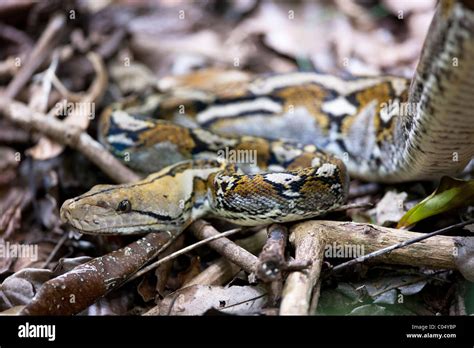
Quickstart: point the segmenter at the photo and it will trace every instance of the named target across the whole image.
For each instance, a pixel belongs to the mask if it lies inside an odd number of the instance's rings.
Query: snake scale
[[[84,233],[99,234],[129,234],[153,231],[181,231],[194,220],[204,216],[212,216],[248,226],[310,218],[327,213],[344,203],[348,195],[349,175],[365,180],[392,183],[424,179],[437,179],[442,175],[459,173],[473,157],[474,149],[474,1],[442,1],[437,8],[413,80],[392,76],[339,78],[335,76],[309,72],[300,72],[278,75],[258,76],[247,81],[229,79],[212,84],[212,73],[198,72],[188,76],[185,84],[161,93],[135,97],[111,106],[101,116],[99,137],[104,146],[131,167],[140,172],[153,174],[138,182],[119,185],[97,185],[81,196],[65,201],[61,209],[61,218]],[[196,80],[204,80],[210,83],[200,85]]]

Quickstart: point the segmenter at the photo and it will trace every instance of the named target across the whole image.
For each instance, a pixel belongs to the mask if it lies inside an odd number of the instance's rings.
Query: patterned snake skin
[[[255,225],[296,220],[318,216],[339,207],[347,198],[349,175],[369,181],[394,182],[436,178],[461,171],[472,158],[474,151],[474,15],[472,3],[448,1],[440,3],[430,28],[415,75],[412,80],[392,76],[341,78],[330,75],[303,72],[259,77],[248,81],[231,79],[212,84],[213,73],[199,72],[185,77],[182,85],[154,95],[132,98],[112,106],[103,113],[100,124],[100,141],[127,165],[142,173],[156,173],[137,183],[118,185],[99,185],[83,195],[66,201],[61,209],[62,219],[85,233],[106,233],[127,234],[154,231],[180,231],[201,216],[214,216],[242,225]]]

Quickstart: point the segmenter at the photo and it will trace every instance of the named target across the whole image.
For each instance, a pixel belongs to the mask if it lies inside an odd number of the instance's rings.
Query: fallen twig
[[[66,231],[56,244],[54,248],[49,255],[46,260],[41,266],[41,268],[46,268],[56,255],[59,250],[63,245],[69,237],[68,233]]]
[[[259,261],[256,267],[257,271],[256,276],[264,282],[269,283],[269,299],[270,303],[275,304],[280,298],[283,285],[282,279],[284,271],[301,271],[307,269],[311,264],[311,260],[294,260],[286,261],[285,252],[288,236],[288,231],[286,227],[278,224],[273,224],[268,227],[268,238],[259,256]]]
[[[373,206],[373,204],[368,202],[364,202],[360,203],[352,203],[340,206],[332,211],[343,211],[351,209],[363,209],[372,208]]]
[[[242,228],[238,228],[220,233],[219,235],[215,235],[202,240],[179,250],[151,264],[138,271],[135,275],[129,279],[132,280],[146,273],[164,263],[174,259],[179,256],[199,247],[212,241],[227,236],[240,232]]]
[[[108,59],[112,57],[116,53],[126,36],[128,32],[123,28],[117,28],[117,30],[103,43],[96,49],[96,53],[104,59]]]
[[[94,80],[86,92],[73,92],[66,88],[56,75],[54,73],[52,81],[55,87],[60,93],[64,97],[69,101],[73,102],[90,103],[98,100],[105,92],[106,86],[107,88],[108,78],[106,68],[99,54],[90,51],[87,55],[87,59],[91,62],[93,68],[96,75]]]
[[[18,93],[26,84],[35,71],[45,60],[51,52],[51,50],[55,42],[59,39],[61,31],[65,24],[65,17],[62,15],[55,15],[50,21],[36,44],[27,61],[9,84],[5,92],[5,96],[8,98],[14,98]]]
[[[233,278],[241,269],[238,265],[234,264],[224,257],[222,257],[209,266],[202,272],[183,285],[183,287],[194,285],[221,285],[225,284]],[[246,238],[234,241],[236,244],[246,250],[253,254],[257,253],[262,247],[267,239],[267,234],[266,229],[262,229],[253,235]]]
[[[62,84],[56,76],[53,69],[52,73],[48,71],[45,75],[45,80],[52,82],[59,91],[66,99],[56,105],[47,115],[47,117],[55,117],[54,113],[59,111],[64,112],[70,102],[76,102],[80,106],[75,106],[69,113],[67,118],[62,122],[66,125],[71,126],[76,126],[83,130],[88,128],[90,120],[95,117],[95,110],[93,103],[99,101],[106,89],[108,81],[106,69],[101,58],[97,54],[90,52],[87,56],[93,66],[96,75],[90,87],[86,92],[72,93],[65,87]],[[53,141],[46,137],[42,137],[30,152],[36,159],[47,159],[59,155],[64,149],[63,145]],[[44,112],[47,110],[35,109],[37,111]],[[49,150],[44,152],[44,148]],[[50,79],[46,79],[47,75]]]
[[[99,143],[81,129],[74,126],[65,124],[59,120],[47,117],[43,114],[30,109],[24,104],[4,97],[0,95],[0,111],[10,120],[27,129],[32,128],[58,142],[69,146],[79,151],[100,168],[104,173],[117,182],[121,183],[137,181],[141,178],[125,166]]]
[[[313,289],[320,281],[320,270],[321,262],[327,248],[355,246],[367,256],[371,259],[376,256],[378,261],[389,263],[440,269],[455,269],[459,271],[468,279],[472,279],[472,272],[469,274],[469,267],[474,257],[472,238],[468,237],[451,237],[437,235],[466,225],[470,222],[458,224],[429,234],[423,234],[361,223],[313,220],[297,224],[292,227],[290,240],[294,240],[296,251],[297,260],[303,258],[314,258],[313,264],[306,275],[300,272],[291,273],[288,277],[283,292],[283,297],[280,309],[280,314],[307,314],[316,309],[319,291],[317,288]],[[345,264],[337,269],[342,268],[369,258],[363,257]]]
[[[221,238],[216,240],[209,242],[209,246],[228,259],[232,262],[238,265],[248,273],[251,274],[255,274],[258,258],[246,250],[236,244],[227,238]],[[220,234],[215,228],[203,220],[197,220],[190,226],[190,230],[194,233],[195,237],[201,240],[215,236],[219,236]]]
[[[18,46],[19,46],[21,51],[28,52],[30,51],[33,45],[33,42],[29,36],[24,32],[12,26],[7,25],[0,22],[0,37],[5,40],[13,42]]]

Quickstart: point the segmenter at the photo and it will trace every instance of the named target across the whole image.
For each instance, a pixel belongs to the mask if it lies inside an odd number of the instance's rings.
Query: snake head
[[[170,231],[179,230],[184,221],[182,220],[185,215],[181,206],[177,205],[172,193],[167,195],[165,191],[161,190],[164,194],[152,193],[145,188],[149,187],[144,181],[132,184],[116,185],[99,185],[82,195],[65,201],[61,208],[60,215],[63,222],[68,223],[83,233],[96,234],[132,234],[149,232]]]
[[[60,213],[62,221],[69,224],[84,233],[95,234],[121,234],[119,235],[164,231],[175,232],[183,230],[194,219],[198,218],[205,213],[208,206],[206,202],[207,192],[204,182],[210,174],[222,169],[222,164],[218,161],[195,160],[177,163],[134,183],[117,185],[99,185],[82,195],[75,198],[66,200],[62,205]]]

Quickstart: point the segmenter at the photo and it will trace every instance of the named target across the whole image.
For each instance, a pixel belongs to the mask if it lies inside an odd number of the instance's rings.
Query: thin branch
[[[68,238],[69,237],[67,232],[66,231],[57,243],[54,248],[51,252],[46,260],[42,265],[41,268],[46,268],[56,255],[60,248],[61,248]]]
[[[236,228],[219,234],[205,239],[190,245],[175,252],[149,265],[142,269],[129,279],[131,280],[135,279],[140,276],[154,269],[160,265],[188,252],[197,248],[214,240],[228,236],[236,233],[241,232],[241,228]]]
[[[26,51],[26,52],[30,51],[33,45],[33,41],[25,32],[18,29],[12,26],[7,25],[0,22],[0,37],[6,40],[16,43],[20,47],[22,51]]]
[[[221,257],[206,268],[206,269],[184,284],[183,287],[194,285],[223,285],[235,277],[235,275],[242,269],[228,260],[224,257]],[[267,234],[266,229],[261,229],[256,233],[243,239],[236,240],[235,243],[255,255],[263,246],[267,238]]]
[[[87,59],[91,62],[96,76],[93,82],[89,88],[86,92],[72,92],[66,87],[64,85],[56,75],[57,74],[53,74],[52,81],[55,87],[64,98],[71,102],[83,102],[81,103],[91,102],[95,101],[101,98],[107,86],[108,80],[107,72],[101,57],[96,53],[90,51],[87,55]]]
[[[362,203],[352,203],[340,206],[332,211],[343,211],[351,209],[355,209],[372,208],[373,206],[373,204],[372,203],[364,202]]]
[[[126,29],[122,28],[117,28],[117,30],[104,42],[97,48],[96,53],[104,59],[108,59],[114,55],[117,51],[125,38],[127,34]]]
[[[209,242],[209,246],[232,262],[238,265],[248,273],[250,274],[254,274],[256,270],[256,266],[258,262],[258,258],[246,250],[236,244],[227,238],[221,238],[216,240]],[[203,220],[197,220],[190,226],[190,230],[194,233],[195,237],[202,240],[214,236],[221,234],[212,226]]]
[[[101,169],[104,173],[117,182],[122,183],[137,181],[141,178],[125,166],[99,143],[77,126],[68,125],[54,118],[49,118],[45,115],[30,109],[24,104],[4,97],[0,95],[0,111],[10,120],[27,129],[31,128],[47,136],[55,141],[69,146],[79,151]]]
[[[56,15],[51,19],[31,53],[28,60],[19,72],[15,76],[8,86],[5,92],[5,96],[8,98],[14,98],[25,85],[38,67],[43,63],[50,53],[55,42],[59,39],[61,30],[62,30],[65,24],[65,17],[62,15]]]
[[[351,199],[363,196],[374,194],[378,192],[381,188],[380,184],[376,183],[368,183],[366,184],[362,184],[355,186],[351,185],[349,189],[349,198]]]

